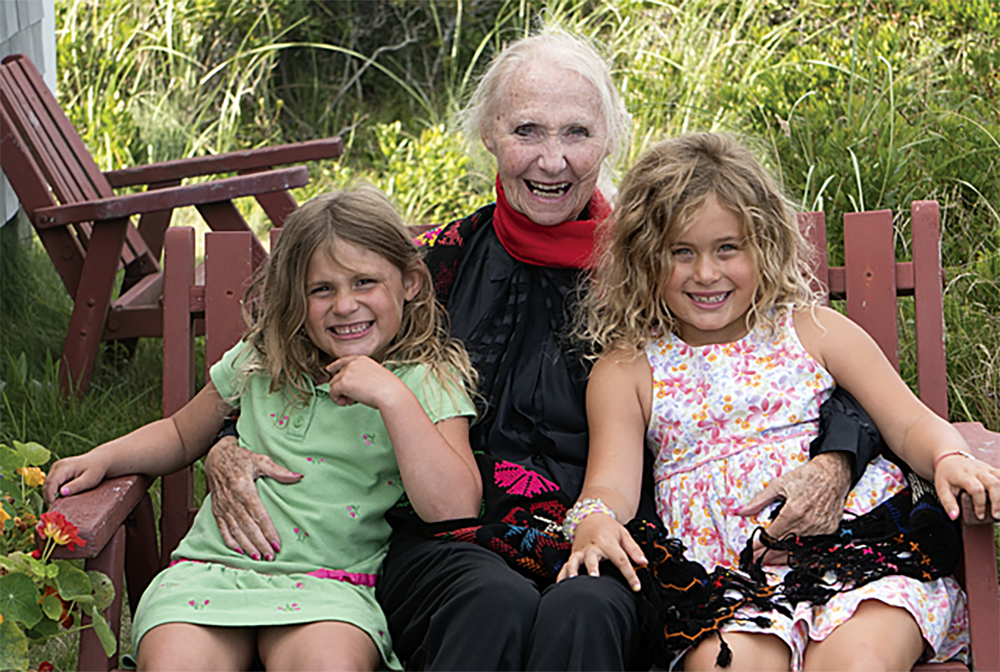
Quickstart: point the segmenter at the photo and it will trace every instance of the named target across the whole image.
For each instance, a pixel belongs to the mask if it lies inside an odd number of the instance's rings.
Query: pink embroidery
[[[537,474],[529,471],[520,465],[502,460],[496,464],[494,474],[495,482],[500,486],[506,488],[509,493],[532,497],[538,494],[556,490],[558,486]]]
[[[317,578],[337,580],[349,583],[353,585],[369,587],[375,587],[377,580],[377,575],[371,574],[355,573],[342,570],[334,570],[322,568],[306,574]]]

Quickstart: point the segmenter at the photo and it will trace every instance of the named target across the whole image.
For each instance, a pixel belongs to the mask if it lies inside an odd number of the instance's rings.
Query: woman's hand
[[[51,505],[58,496],[68,496],[94,488],[103,480],[108,470],[108,465],[98,453],[92,452],[77,456],[61,459],[54,463],[46,477],[42,490],[46,503]]]
[[[268,457],[240,447],[235,437],[226,435],[208,453],[205,463],[206,478],[211,495],[212,511],[220,530],[220,534],[228,547],[236,552],[248,554],[251,558],[271,560],[280,549],[280,538],[266,509],[261,501],[254,482],[258,477],[269,477],[286,484],[296,483],[303,477],[276,464]]]
[[[576,577],[582,565],[590,576],[599,576],[599,563],[604,560],[609,560],[617,567],[634,591],[640,590],[641,585],[633,566],[633,562],[641,567],[648,563],[639,546],[623,526],[608,515],[601,513],[593,513],[585,518],[578,524],[571,555],[557,577],[557,582],[569,578]]]
[[[850,489],[851,469],[846,453],[832,452],[818,455],[796,469],[774,479],[744,507],[739,512],[739,516],[755,516],[767,506],[779,500],[784,502],[778,514],[767,528],[768,534],[779,539],[790,533],[802,536],[829,534],[836,530],[843,516],[847,494]],[[766,559],[768,564],[784,564],[786,556],[782,553],[770,553]],[[754,559],[766,550],[760,540],[754,540]]]
[[[963,454],[957,452],[939,457],[934,474],[935,487],[943,508],[954,521],[959,515],[958,495],[963,491],[967,492],[973,500],[975,514],[979,520],[984,520],[988,512],[987,507],[991,506],[991,514],[994,519],[1000,519],[1000,469],[993,468],[985,462],[977,459],[970,459]]]

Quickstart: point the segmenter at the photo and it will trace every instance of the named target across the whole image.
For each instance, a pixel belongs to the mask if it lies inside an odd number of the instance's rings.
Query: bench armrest
[[[41,208],[35,210],[34,225],[40,229],[67,225],[81,222],[119,219],[138,214],[224,201],[305,186],[308,182],[308,171],[303,165],[297,167],[221,179],[208,182],[154,190],[141,193],[111,197],[87,202]]]
[[[153,480],[150,476],[129,475],[106,480],[91,490],[67,497],[61,497],[54,502],[49,511],[60,511],[67,520],[79,528],[78,534],[86,543],[72,551],[64,546],[56,547],[52,557],[65,559],[78,558],[95,558],[105,546],[145,494]],[[44,548],[45,541],[38,538],[36,533],[37,548]]]
[[[105,176],[113,188],[173,181],[191,177],[232,172],[251,172],[270,168],[274,166],[339,157],[344,150],[340,137],[323,139],[193,158],[169,161],[105,172]]]

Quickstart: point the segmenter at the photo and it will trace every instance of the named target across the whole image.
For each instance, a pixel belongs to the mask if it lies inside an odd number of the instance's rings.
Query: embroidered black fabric
[[[494,205],[488,205],[466,218],[446,226],[424,257],[433,277],[438,296],[451,316],[452,334],[463,341],[480,376],[478,409],[480,416],[469,431],[473,450],[520,464],[555,482],[574,500],[581,490],[588,448],[584,395],[590,367],[582,351],[567,338],[582,271],[535,266],[517,261],[504,249],[492,228]]]

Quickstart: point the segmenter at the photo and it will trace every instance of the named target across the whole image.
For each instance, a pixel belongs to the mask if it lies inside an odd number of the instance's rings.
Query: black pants
[[[541,592],[535,582],[513,571],[502,558],[490,551],[468,543],[428,539],[400,532],[394,538],[375,592],[388,620],[394,649],[409,669],[452,670],[624,670],[636,664],[637,599],[620,578],[613,576],[582,576],[550,586]]]

